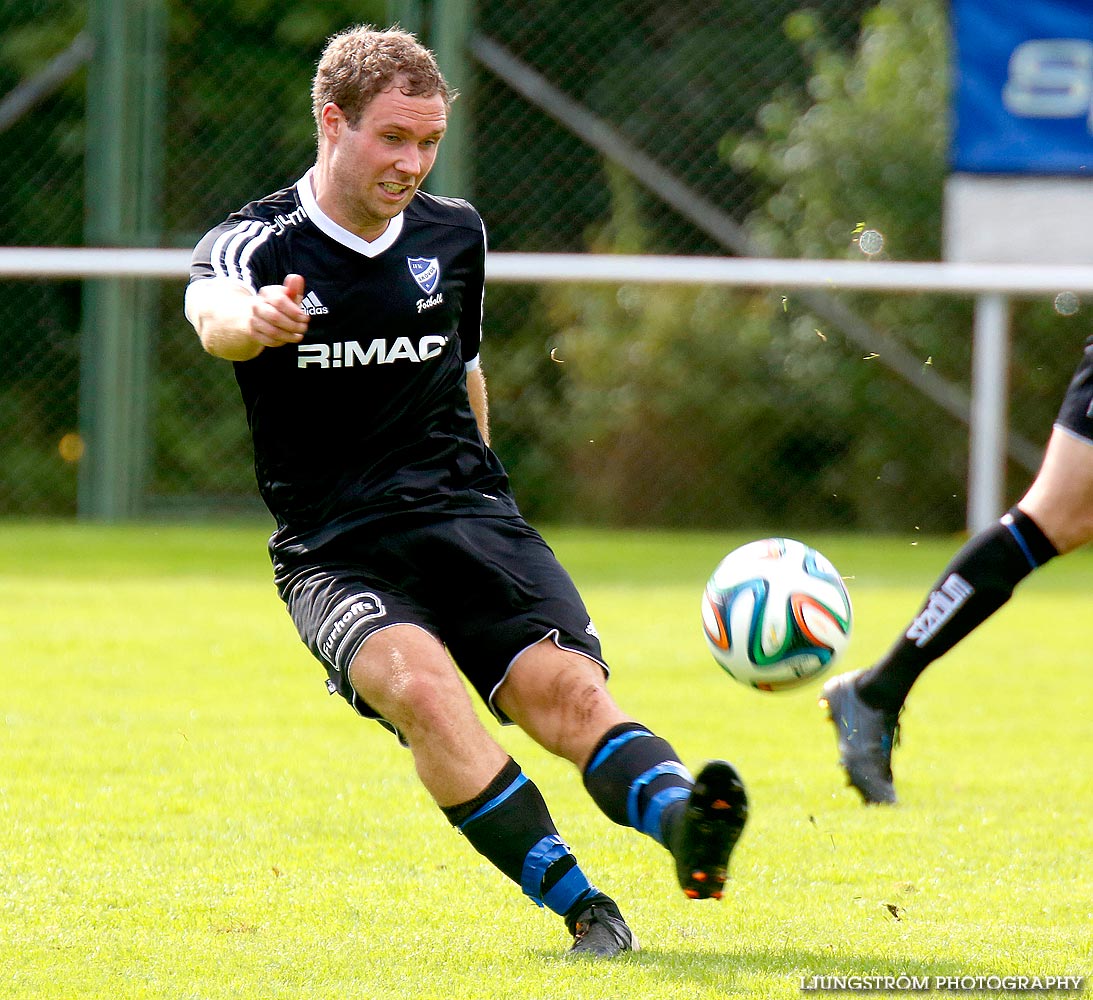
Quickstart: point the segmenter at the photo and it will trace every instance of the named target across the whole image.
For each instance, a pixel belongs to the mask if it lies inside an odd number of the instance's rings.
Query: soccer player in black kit
[[[576,765],[593,800],[611,820],[646,834],[670,850],[682,890],[691,898],[721,898],[730,855],[747,819],[747,794],[732,764],[713,759],[693,779],[668,743],[622,711],[608,693],[599,640],[579,593],[542,538],[521,517],[500,461],[490,449],[486,386],[480,361],[486,240],[481,219],[470,203],[418,190],[435,159],[452,96],[431,53],[406,32],[359,26],[331,38],[321,58],[311,90],[319,143],[316,164],[294,185],[247,205],[207,233],[194,252],[185,310],[208,353],[233,362],[253,439],[257,484],[277,524],[269,542],[276,584],[302,639],[326,669],[328,690],[341,694],[360,715],[380,720],[409,747],[418,776],[453,826],[533,901],[561,915],[574,939],[570,954],[612,957],[637,945],[615,902],[593,886],[557,830],[539,790],[481,723],[458,675],[462,672],[499,721],[518,725],[544,748]]]
[[[866,804],[892,804],[897,800],[890,761],[900,715],[911,688],[927,667],[954,647],[1008,602],[1019,582],[1057,555],[1068,553],[1093,540],[1093,340],[1091,336],[1069,384],[1049,438],[1040,469],[1023,497],[999,521],[977,533],[957,552],[931,588],[921,608],[883,658],[867,670],[850,671],[833,678],[824,687],[821,701],[835,726],[841,764],[849,781]]]

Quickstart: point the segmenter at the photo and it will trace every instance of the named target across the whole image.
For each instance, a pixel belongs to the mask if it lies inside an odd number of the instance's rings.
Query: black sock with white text
[[[915,681],[931,662],[937,660],[1010,600],[1017,583],[1058,554],[1055,547],[1030,517],[1014,506],[1000,521],[971,538],[949,563],[932,588],[920,612],[882,660],[860,677],[856,688],[863,701],[875,708],[898,712]]]

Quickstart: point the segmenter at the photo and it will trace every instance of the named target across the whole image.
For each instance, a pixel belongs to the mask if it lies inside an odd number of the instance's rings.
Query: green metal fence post
[[[387,18],[390,25],[397,25],[406,31],[412,32],[420,38],[424,27],[423,0],[387,0],[386,6]]]
[[[468,44],[473,22],[473,0],[444,0],[433,7],[432,42],[441,68],[449,84],[462,95],[454,104],[450,113],[446,135],[440,147],[437,161],[428,181],[429,190],[442,195],[470,198],[469,139],[473,99],[470,92],[471,78]]]
[[[470,177],[468,148],[471,114],[470,82],[471,78],[468,44],[473,21],[473,0],[389,0],[386,5],[388,21],[412,32],[435,51],[441,69],[450,85],[463,96],[454,104],[449,117],[448,128],[435,165],[425,185],[430,192],[449,196],[470,197]]]
[[[88,25],[95,41],[95,53],[89,69],[86,118],[85,243],[92,246],[154,245],[158,242],[161,184],[164,104],[163,51],[166,28],[162,0],[91,0]],[[118,520],[138,514],[144,487],[149,435],[149,371],[158,287],[135,279],[102,279],[84,284],[80,392],[80,430],[85,444],[78,489],[78,513],[81,518]]]

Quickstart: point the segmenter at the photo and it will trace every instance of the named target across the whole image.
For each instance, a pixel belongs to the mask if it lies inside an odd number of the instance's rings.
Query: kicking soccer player
[[[1067,390],[1049,440],[1041,468],[1024,497],[996,523],[970,539],[941,573],[919,612],[885,656],[869,670],[844,673],[826,683],[821,699],[835,725],[842,767],[866,803],[894,803],[896,798],[891,767],[891,755],[900,712],[915,681],[930,663],[942,656],[1006,603],[1021,580],[1059,554],[1066,554],[1093,539],[1093,340],[1092,336]]]
[[[711,761],[694,780],[669,744],[623,712],[608,693],[599,639],[577,590],[544,541],[521,517],[501,464],[489,447],[487,387],[479,361],[486,247],[482,219],[469,203],[420,191],[442,140],[452,97],[432,54],[407,33],[363,26],[333,36],[322,55],[311,89],[318,141],[317,162],[296,184],[245,206],[207,234],[195,249],[185,311],[208,353],[233,362],[252,434],[259,491],[277,523],[269,543],[276,584],[302,639],[326,669],[328,690],[398,734],[411,752],[418,776],[453,826],[533,901],[562,915],[574,941],[571,953],[610,957],[635,948],[634,937],[613,900],[593,886],[557,830],[538,788],[480,723],[456,669],[465,675],[500,722],[517,724],[546,749],[576,765],[593,800],[610,819],[648,835],[672,852],[679,884],[690,898],[721,897],[730,855],[746,820],[747,800],[741,780],[729,762]]]

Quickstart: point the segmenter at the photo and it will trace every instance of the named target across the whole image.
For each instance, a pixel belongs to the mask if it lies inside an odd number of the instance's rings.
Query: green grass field
[[[272,588],[263,525],[98,527],[0,522],[0,998],[287,998],[616,1000],[802,996],[801,980],[817,976],[1093,975],[1093,685],[1088,634],[1093,554],[1084,551],[1057,561],[1023,584],[1016,600],[923,678],[912,695],[895,760],[900,806],[866,810],[841,780],[831,728],[815,703],[819,685],[775,696],[746,691],[722,674],[704,650],[698,610],[700,588],[718,558],[745,538],[725,535],[544,531],[583,589],[614,671],[611,687],[622,706],[670,739],[692,768],[710,755],[732,758],[749,784],[753,817],[733,858],[733,881],[723,902],[691,903],[676,889],[669,857],[653,842],[607,821],[584,794],[578,774],[511,729],[495,731],[545,793],[561,831],[596,884],[617,898],[642,943],[641,952],[610,963],[562,961],[568,940],[558,917],[537,909],[452,831],[415,782],[408,752],[325,691],[323,672],[301,645]],[[910,615],[959,540],[808,537],[847,575],[857,617],[847,668],[878,656]]]

